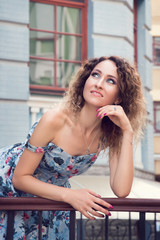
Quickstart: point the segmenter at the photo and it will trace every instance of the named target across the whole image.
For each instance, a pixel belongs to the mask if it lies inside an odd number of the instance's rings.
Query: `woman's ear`
[[[116,105],[120,104],[122,101],[120,97],[118,97],[114,103]]]

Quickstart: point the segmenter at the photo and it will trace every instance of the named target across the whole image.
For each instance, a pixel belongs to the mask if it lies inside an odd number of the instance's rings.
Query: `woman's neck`
[[[97,108],[89,108],[86,106],[84,106],[79,114],[78,120],[78,124],[79,124],[84,134],[89,135],[96,131],[100,130],[101,128],[101,120],[96,117],[97,114],[96,109]]]

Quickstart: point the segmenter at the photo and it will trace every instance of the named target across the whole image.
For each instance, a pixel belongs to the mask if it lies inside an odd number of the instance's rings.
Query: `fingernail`
[[[97,113],[96,117],[100,116],[99,115],[99,113]]]
[[[97,196],[101,198],[101,195],[97,194],[99,195]]]
[[[111,216],[111,213],[109,211],[108,216]]]
[[[97,112],[99,109],[96,109]]]
[[[104,113],[104,116],[108,115],[106,114],[108,113]]]
[[[113,209],[113,206],[111,204],[109,208],[112,209]]]

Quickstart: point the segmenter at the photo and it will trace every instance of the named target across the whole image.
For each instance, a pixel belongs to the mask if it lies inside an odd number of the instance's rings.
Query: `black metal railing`
[[[16,197],[18,198],[11,197],[5,198],[1,197],[0,200],[0,210],[4,210],[7,211],[8,219],[7,223],[7,227],[6,240],[13,240],[14,224],[14,212],[16,211],[20,211],[25,210],[23,211],[32,210],[39,211],[39,221],[38,226],[39,224],[38,231],[38,240],[42,240],[42,211],[70,211],[70,223],[69,236],[69,240],[74,240],[75,238],[75,218],[76,220],[75,214],[75,210],[72,206],[68,204],[63,202],[59,202],[45,199],[36,197]]]
[[[160,212],[160,200],[158,199],[140,199],[128,198],[124,199],[122,198],[116,199],[110,198],[112,199],[106,198],[108,199],[104,199],[114,206],[114,211],[119,212],[129,212],[129,214],[133,212],[138,212],[139,214],[139,219],[137,222],[137,238],[135,239],[142,240],[149,240],[153,239],[148,235],[147,234],[146,213],[155,213],[155,214]],[[132,239],[131,232],[131,219],[129,216],[128,223],[128,234],[127,239],[130,240]],[[106,225],[105,223],[106,229],[105,239],[108,240],[109,232],[109,227],[107,227],[107,226],[111,226],[107,223],[109,223],[108,218],[106,218]],[[155,234],[154,233],[154,240],[159,240],[156,231],[156,220],[154,220],[154,224],[155,228],[154,230]]]
[[[36,197],[32,198],[5,198],[1,197],[0,200],[0,210],[5,210],[8,214],[7,235],[6,240],[13,240],[14,215],[14,211],[18,211],[25,210],[23,211],[32,210],[39,211],[39,240],[43,239],[42,238],[42,211],[70,211],[70,233],[69,240],[75,240],[75,227],[76,219],[75,210],[72,206],[68,204],[63,202],[59,202],[45,199]],[[106,201],[113,205],[114,209],[111,211],[120,212],[139,212],[138,239],[143,240],[147,239],[146,236],[146,213],[160,213],[160,199],[151,199],[119,198],[102,198]],[[104,239],[107,240],[109,239],[109,223],[107,215],[105,221]],[[131,240],[131,234],[129,233],[128,239]],[[131,225],[130,218],[129,220],[129,225]],[[155,239],[157,240],[155,233]]]

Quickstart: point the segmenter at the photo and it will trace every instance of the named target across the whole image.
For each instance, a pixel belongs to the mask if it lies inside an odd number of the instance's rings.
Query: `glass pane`
[[[155,37],[155,60],[157,64],[160,64],[160,37]]]
[[[81,37],[77,37],[64,35],[57,35],[57,58],[60,59],[78,60],[81,60],[82,56],[81,55],[81,50],[82,46],[81,39],[82,41]]]
[[[158,44],[160,48],[160,37],[155,37],[155,42],[157,46]]]
[[[64,7],[58,6],[57,9],[57,31],[61,32],[74,33],[80,34],[81,32],[81,9],[75,8]]]
[[[30,60],[30,84],[42,85],[53,86],[54,86],[54,63],[50,61]]]
[[[157,109],[156,112],[156,129],[159,130],[160,130],[160,109]]]
[[[156,63],[160,63],[160,48],[156,48],[155,50],[156,58]]]
[[[30,54],[31,56],[44,57],[49,58],[53,58],[54,54],[54,34],[50,33],[39,32],[35,31],[30,31]]]
[[[78,70],[80,66],[80,64],[70,63],[58,62],[57,65],[57,85],[58,87],[62,87],[64,88],[68,87],[69,83],[73,76]]]
[[[44,4],[40,3],[30,2],[30,27],[33,28],[45,30],[49,30],[52,31],[54,30],[54,6],[49,4]]]

